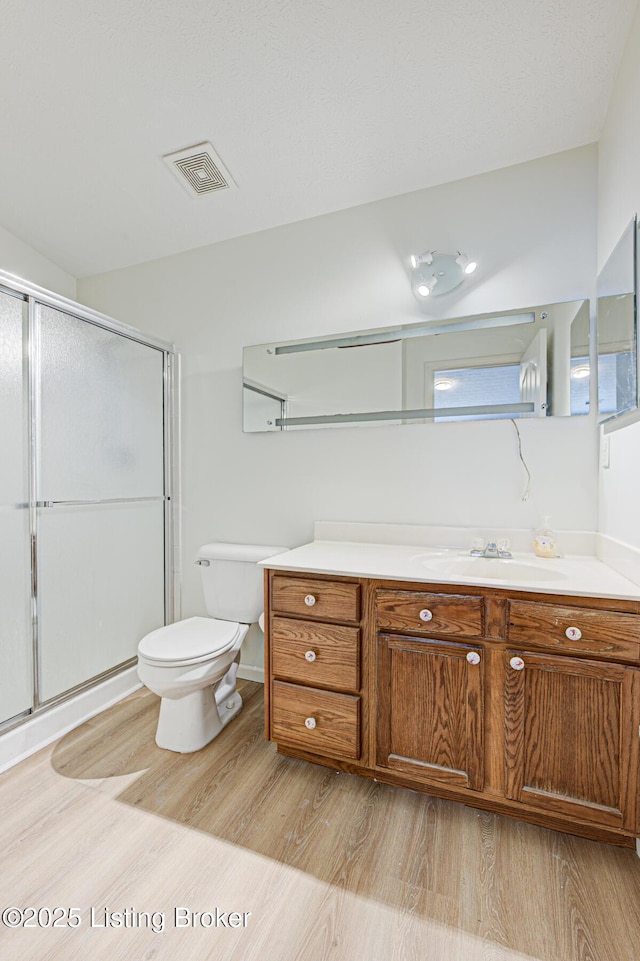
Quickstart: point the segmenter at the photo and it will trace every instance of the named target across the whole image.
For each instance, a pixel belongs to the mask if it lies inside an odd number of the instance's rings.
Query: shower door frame
[[[28,501],[24,507],[28,509],[31,571],[31,637],[24,640],[32,647],[33,701],[32,707],[0,723],[0,735],[133,666],[138,658],[134,656],[80,683],[56,696],[43,701],[40,695],[42,686],[39,644],[38,577],[38,509],[48,505],[37,500],[38,488],[40,382],[36,344],[36,311],[38,305],[50,307],[78,320],[88,323],[160,351],[163,359],[163,458],[164,554],[164,624],[172,623],[179,614],[178,567],[176,562],[180,539],[179,516],[177,508],[179,484],[179,357],[174,344],[143,333],[135,328],[63,296],[0,270],[0,293],[15,297],[27,305],[26,357],[23,364],[26,375],[25,402],[28,427]],[[150,498],[124,498],[128,502]]]

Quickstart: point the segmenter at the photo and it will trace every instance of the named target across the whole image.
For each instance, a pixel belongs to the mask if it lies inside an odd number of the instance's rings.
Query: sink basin
[[[567,576],[554,568],[544,567],[547,561],[543,560],[538,563],[511,559],[475,557],[460,555],[453,557],[443,557],[442,555],[422,554],[413,558],[434,577],[441,576],[448,579],[457,577],[514,582],[539,582],[564,580]]]

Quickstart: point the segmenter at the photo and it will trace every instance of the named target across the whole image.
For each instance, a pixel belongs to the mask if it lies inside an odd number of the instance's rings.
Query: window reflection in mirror
[[[434,406],[437,413],[444,408],[482,405],[486,403],[500,405],[517,405],[521,397],[519,364],[495,364],[490,366],[467,367],[456,369],[441,369],[433,372],[432,379]],[[433,420],[440,422],[467,419],[496,419],[508,414],[461,415],[436,413]]]
[[[244,431],[258,431],[398,423],[402,424],[515,417],[540,417],[589,413],[589,301],[562,303],[363,331],[313,339],[258,345],[244,349]]]
[[[614,416],[638,407],[638,368],[637,345],[636,292],[637,223],[635,218],[628,226],[599,274],[597,288],[598,348],[598,405],[600,414]]]

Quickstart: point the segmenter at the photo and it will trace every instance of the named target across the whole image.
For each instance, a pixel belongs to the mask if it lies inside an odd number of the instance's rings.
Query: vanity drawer
[[[360,753],[360,698],[356,696],[319,690],[274,680],[272,690],[272,712],[271,735],[273,740],[298,747],[313,753],[334,755],[350,758],[358,758]]]
[[[360,620],[360,585],[354,583],[308,578],[297,578],[279,575],[274,575],[272,579],[271,598],[271,609],[275,612],[297,615],[324,620],[332,620],[356,623]]]
[[[458,635],[468,637],[482,636],[483,630],[483,601],[482,597],[403,591],[379,590],[377,594],[377,624],[379,630],[407,631],[437,634]]]
[[[509,641],[520,645],[529,644],[562,652],[571,652],[636,661],[640,658],[640,615],[521,601],[508,601],[507,634]]]
[[[360,686],[360,629],[356,628],[330,624],[318,624],[286,617],[273,616],[271,623],[271,650],[273,674],[277,677],[311,685],[349,691],[357,691]]]

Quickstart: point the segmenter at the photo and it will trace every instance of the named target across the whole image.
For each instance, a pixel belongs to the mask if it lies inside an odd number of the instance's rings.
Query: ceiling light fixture
[[[429,266],[433,263],[433,251],[428,251],[422,254],[412,254],[410,258],[410,265],[414,270],[422,265]]]
[[[454,381],[449,378],[440,378],[434,381],[434,389],[440,391],[446,391],[451,389],[454,385]]]
[[[421,279],[419,283],[417,284],[416,289],[417,294],[421,297],[428,297],[437,283],[437,279],[433,274],[432,276]]]
[[[430,250],[420,254],[412,254],[409,261],[411,270],[411,284],[414,295],[421,303],[427,296],[445,294],[459,286],[466,278],[476,270],[477,262],[471,259],[465,254],[459,251],[455,254]]]
[[[456,262],[462,271],[467,275],[469,275],[475,271],[477,267],[477,262],[469,259],[466,255],[458,251],[458,257],[456,258]]]

